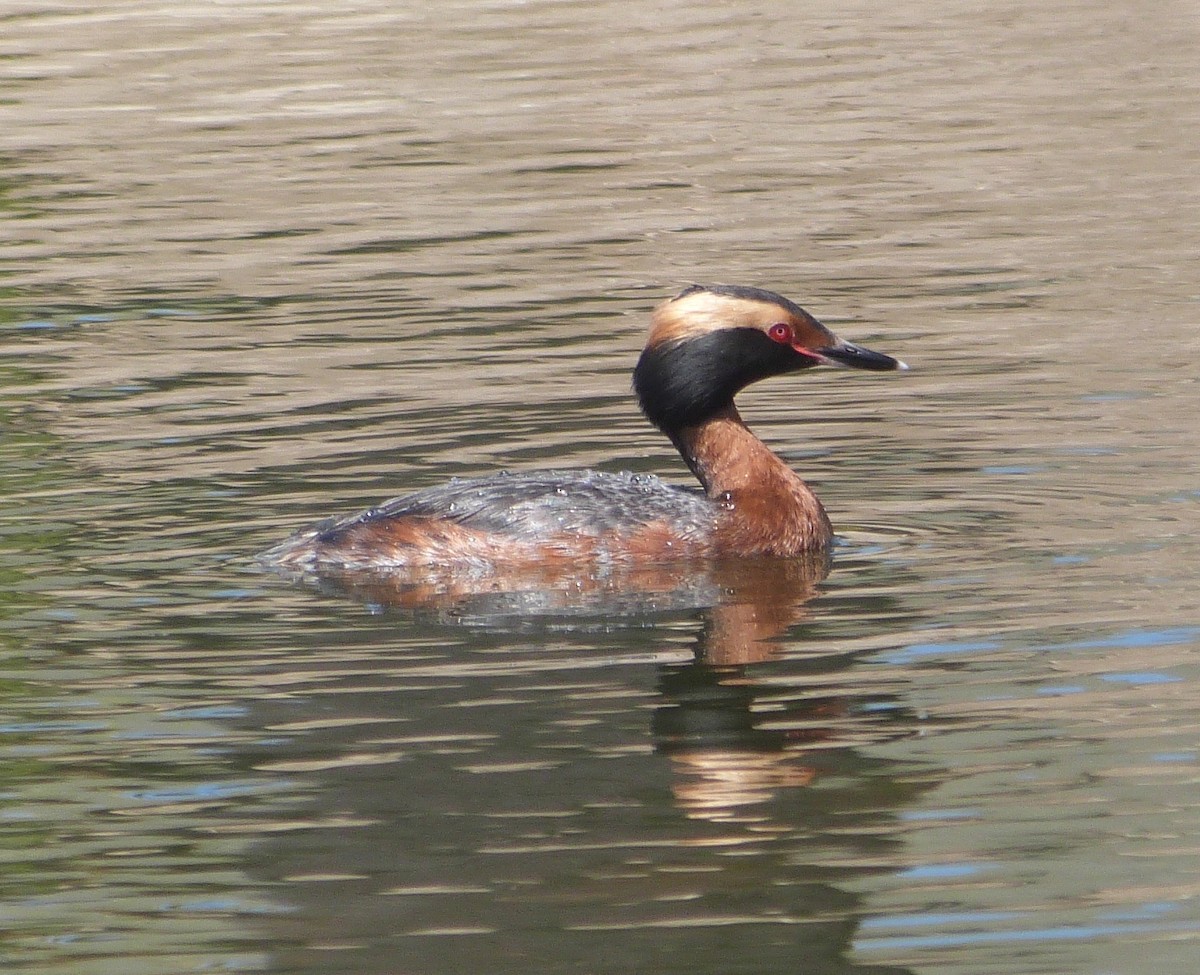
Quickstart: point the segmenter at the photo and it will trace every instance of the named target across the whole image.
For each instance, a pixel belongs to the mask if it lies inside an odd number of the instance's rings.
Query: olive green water
[[[0,963],[22,973],[917,973],[1194,973],[1200,887],[1199,383],[1200,18],[1193,4],[654,3],[109,3],[10,3],[0,11],[0,203],[4,241],[0,307]],[[299,585],[256,570],[253,555],[300,525],[455,476],[562,465],[686,475],[631,402],[628,377],[653,303],[694,279],[768,286],[798,300],[843,335],[909,361],[903,376],[826,371],[762,383],[739,401],[753,427],[817,485],[842,538],[826,580],[798,566],[529,582],[503,591],[348,591]]]

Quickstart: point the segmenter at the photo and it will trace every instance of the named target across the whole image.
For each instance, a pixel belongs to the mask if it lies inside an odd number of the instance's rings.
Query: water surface
[[[872,5],[540,3],[161,5],[10,5],[1,16],[0,196],[6,240],[0,292],[0,640],[4,782],[0,792],[0,959],[23,972],[911,972],[1192,972],[1195,968],[1200,600],[1197,595],[1196,280],[1200,25],[1190,5]],[[387,594],[305,586],[259,571],[253,555],[297,527],[456,476],[557,465],[687,477],[669,446],[637,416],[628,381],[652,304],[694,280],[764,285],[798,300],[840,333],[913,364],[902,377],[826,371],[764,383],[739,400],[752,426],[817,486],[840,532],[832,568],[749,566],[508,592],[431,592],[397,605]]]

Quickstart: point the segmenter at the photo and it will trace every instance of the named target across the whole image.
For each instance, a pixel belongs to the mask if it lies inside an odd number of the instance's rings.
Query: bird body
[[[879,370],[906,368],[897,360],[841,341],[805,311],[779,295],[759,288],[693,285],[655,310],[647,343],[634,372],[634,386],[645,416],[669,437],[699,481],[701,490],[668,484],[651,475],[580,470],[554,470],[463,479],[394,499],[352,517],[325,522],[288,539],[262,556],[274,565],[319,570],[412,570],[454,567],[476,570],[554,562],[647,563],[713,558],[790,557],[827,548],[834,535],[828,516],[810,487],[747,428],[733,403],[735,394],[751,382],[824,364]]]

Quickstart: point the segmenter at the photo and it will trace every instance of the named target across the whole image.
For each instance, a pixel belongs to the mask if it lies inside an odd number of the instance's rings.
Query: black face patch
[[[634,371],[634,387],[644,413],[656,426],[668,433],[699,423],[731,405],[737,392],[749,384],[768,377],[798,370],[816,364],[814,360],[772,340],[758,328],[730,328],[676,343],[645,349]]]

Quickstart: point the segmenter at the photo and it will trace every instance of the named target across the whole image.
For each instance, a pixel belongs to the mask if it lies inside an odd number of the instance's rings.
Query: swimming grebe
[[[906,369],[901,361],[840,340],[799,306],[775,293],[751,287],[693,285],[654,311],[647,343],[634,370],[633,384],[643,412],[674,444],[704,490],[666,484],[651,475],[572,470],[508,474],[459,481],[396,498],[349,518],[328,521],[288,539],[262,556],[277,566],[338,570],[389,570],[457,567],[480,570],[546,562],[658,562],[700,558],[789,557],[826,548],[834,537],[827,513],[808,485],[745,426],[732,401],[741,388],[761,379],[826,364],[873,370]]]

